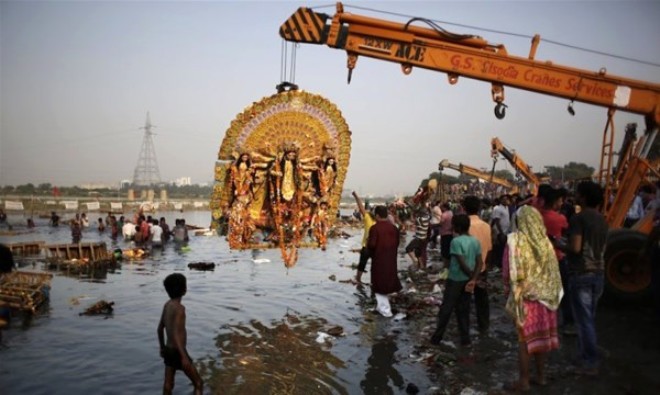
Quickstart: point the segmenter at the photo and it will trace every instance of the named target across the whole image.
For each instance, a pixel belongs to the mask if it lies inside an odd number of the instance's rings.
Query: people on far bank
[[[57,227],[59,226],[60,218],[56,213],[55,211],[52,211],[51,214],[49,221],[49,226],[53,227]]]
[[[136,226],[130,219],[126,219],[121,229],[122,229],[122,235],[124,240],[127,241],[132,241],[137,231],[136,230]]]
[[[185,219],[175,219],[175,226],[172,231],[173,241],[178,244],[187,243],[189,239],[188,231],[186,226]]]
[[[163,231],[162,227],[159,225],[159,221],[153,218],[152,223],[150,229],[150,233],[149,240],[152,247],[162,247],[163,243],[162,241]]]
[[[71,220],[70,223],[72,242],[74,244],[80,243],[80,242],[82,238],[82,229],[81,218],[79,214],[77,213],[74,219]]]
[[[103,218],[99,217],[98,219],[97,228],[99,233],[103,233],[105,230],[106,226],[105,226]]]
[[[11,232],[12,228],[11,224],[9,224],[7,216],[3,209],[0,209],[0,227],[7,227]]]

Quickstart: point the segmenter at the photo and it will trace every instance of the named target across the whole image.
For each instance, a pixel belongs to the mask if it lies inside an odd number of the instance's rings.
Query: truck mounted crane
[[[439,164],[438,168],[440,172],[446,168],[458,171],[463,174],[477,178],[493,184],[501,186],[508,189],[513,193],[517,192],[518,188],[515,184],[503,178],[497,177],[488,173],[462,163],[456,164],[451,162],[447,159],[443,159]]]
[[[646,130],[645,154],[632,157],[618,189],[623,191],[611,204],[620,212],[629,207],[637,187],[660,156],[659,144],[654,144],[660,122],[660,84],[611,75],[603,68],[597,71],[585,70],[534,59],[541,40],[539,35],[533,36],[528,57],[510,55],[504,45],[491,43],[476,35],[455,34],[444,29],[432,21],[424,18],[414,18],[404,24],[345,12],[342,4],[337,2],[336,13],[332,16],[302,6],[280,26],[279,34],[285,41],[323,45],[347,51],[348,83],[360,55],[399,64],[404,75],[410,74],[414,66],[445,73],[450,85],[456,84],[461,76],[490,83],[492,99],[495,103],[495,116],[499,119],[505,118],[504,89],[507,86],[570,100],[568,111],[573,114],[572,103],[577,101],[607,108],[607,120],[603,136],[600,167],[603,181],[608,184],[611,180],[614,134],[613,116],[617,110],[644,115]],[[634,297],[644,293],[650,282],[646,270],[650,265],[637,259],[645,238],[643,233],[627,229],[613,229],[608,240],[606,255],[606,275],[609,289],[621,295]],[[615,271],[622,281],[612,282],[607,272]],[[414,22],[423,22],[430,27],[414,26]],[[293,84],[284,82],[282,86]]]
[[[516,153],[506,148],[502,142],[495,136],[491,141],[491,153],[494,163],[493,170],[498,157],[500,154],[513,166],[517,173],[522,177],[533,187],[529,189],[535,194],[539,186],[545,179],[542,179],[533,172],[528,164]]]

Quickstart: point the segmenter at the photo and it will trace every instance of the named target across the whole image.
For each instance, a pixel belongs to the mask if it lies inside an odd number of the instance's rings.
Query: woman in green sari
[[[508,295],[506,310],[514,319],[519,339],[520,379],[508,387],[517,391],[527,391],[530,387],[529,362],[530,354],[535,356],[537,371],[536,384],[545,385],[544,365],[546,353],[559,347],[557,331],[557,316],[556,312],[563,294],[558,262],[544,225],[542,217],[536,209],[530,206],[523,206],[518,211],[516,219],[517,223],[517,231],[509,235],[503,258],[502,274],[505,286],[505,291]]]

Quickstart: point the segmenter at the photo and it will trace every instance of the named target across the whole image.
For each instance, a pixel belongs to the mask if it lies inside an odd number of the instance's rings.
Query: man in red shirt
[[[561,323],[564,334],[575,334],[573,327],[573,318],[570,303],[570,295],[568,289],[568,278],[567,261],[564,253],[557,246],[558,242],[564,235],[568,228],[568,222],[564,215],[559,212],[564,202],[564,198],[561,191],[553,188],[544,192],[544,206],[540,211],[542,215],[547,234],[555,247],[554,249],[560,268],[560,272],[562,280],[562,285],[564,289],[564,296],[560,305],[561,316],[562,318]]]

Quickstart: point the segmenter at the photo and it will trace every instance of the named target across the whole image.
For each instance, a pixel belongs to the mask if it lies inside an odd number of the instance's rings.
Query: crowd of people
[[[149,215],[145,216],[142,211],[137,211],[132,219],[122,215],[118,218],[109,211],[105,217],[99,217],[97,221],[93,221],[96,225],[92,226],[86,213],[76,213],[74,217],[66,223],[70,226],[72,243],[80,243],[83,237],[83,230],[94,229],[100,234],[108,234],[112,240],[122,239],[133,242],[138,246],[146,246],[152,248],[161,247],[171,240],[181,244],[189,241],[188,228],[184,219],[175,219],[175,226],[171,228],[164,217],[157,219]],[[49,227],[60,227],[60,216],[54,211],[50,214]]]
[[[375,311],[386,317],[393,316],[388,295],[402,290],[397,273],[397,249],[407,229],[413,232],[404,250],[410,262],[409,270],[430,270],[427,252],[438,249],[447,274],[443,297],[438,313],[436,329],[429,341],[434,345],[440,345],[454,312],[462,346],[471,345],[469,319],[472,298],[475,302],[478,331],[482,334],[488,334],[490,322],[489,289],[488,276],[499,273],[507,299],[505,309],[511,317],[518,335],[519,379],[507,384],[509,390],[526,392],[530,389],[530,383],[546,385],[544,366],[547,354],[559,347],[559,333],[577,336],[578,342],[576,374],[597,377],[602,356],[598,345],[595,318],[599,300],[604,290],[605,251],[609,226],[600,209],[604,201],[604,192],[600,185],[586,180],[578,185],[574,194],[564,189],[541,184],[536,195],[522,196],[502,195],[492,201],[473,195],[464,195],[460,202],[442,201],[429,202],[409,200],[404,210],[411,217],[406,220],[399,215],[402,210],[394,204],[369,208],[353,193],[358,208],[355,215],[363,221],[364,233],[355,283],[362,284],[367,264],[371,258],[371,287],[376,299]],[[653,186],[643,186],[630,210],[625,227],[649,213],[655,213],[655,227],[644,253],[656,262],[653,269],[657,285],[660,218],[659,202]],[[535,375],[530,375],[530,361],[534,357]]]

